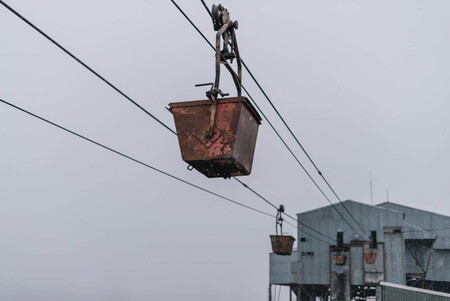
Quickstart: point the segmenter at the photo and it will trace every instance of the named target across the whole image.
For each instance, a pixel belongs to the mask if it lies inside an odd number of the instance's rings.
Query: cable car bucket
[[[276,216],[276,235],[270,235],[273,253],[280,255],[291,255],[295,238],[292,236],[287,235],[283,235],[282,228],[283,219],[282,214],[284,211],[284,206],[281,204]],[[278,226],[280,229],[280,235],[278,235]]]
[[[211,15],[216,36],[215,71],[215,83],[195,85],[200,86],[211,85],[211,89],[206,92],[207,100],[170,103],[169,110],[173,113],[181,153],[183,160],[188,163],[190,168],[194,168],[208,177],[221,177],[228,178],[234,176],[250,175],[251,171],[258,129],[261,118],[247,98],[241,96],[242,65],[235,33],[239,22],[230,20],[228,10],[220,5],[213,5]],[[222,63],[231,74],[237,91],[237,97],[219,98],[230,95],[221,91],[219,87],[220,81],[220,67]],[[237,72],[234,71],[230,64],[235,60],[237,64]],[[221,50],[221,39],[223,41]]]

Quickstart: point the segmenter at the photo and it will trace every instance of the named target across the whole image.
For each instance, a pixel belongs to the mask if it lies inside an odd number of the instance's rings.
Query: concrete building
[[[341,203],[297,214],[298,225],[297,248],[290,256],[270,255],[270,285],[281,285],[290,287],[290,291],[299,300],[316,300],[316,296],[326,301],[329,295],[331,300],[363,300],[375,295],[376,286],[382,281],[450,293],[450,217],[388,202],[373,206],[348,200]],[[343,240],[338,244],[336,240],[337,232],[343,232]]]

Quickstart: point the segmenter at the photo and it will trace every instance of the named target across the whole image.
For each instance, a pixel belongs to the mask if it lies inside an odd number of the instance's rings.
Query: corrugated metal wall
[[[297,261],[298,261],[298,256],[297,251],[294,250],[290,256],[284,256],[278,255],[271,253],[270,258],[269,272],[270,278],[269,280],[271,284],[285,285],[293,283],[298,283],[298,276],[299,269]]]
[[[437,292],[398,285],[395,285],[387,283],[381,283],[380,290],[376,293],[378,293],[377,300],[382,301],[450,301],[450,294],[439,293]]]
[[[330,285],[330,269],[329,252],[330,245],[336,244],[335,240],[330,240],[327,245],[327,239],[319,236],[322,240],[314,239],[310,233],[312,232],[303,226],[304,223],[334,239],[339,228],[344,234],[344,243],[347,244],[356,238],[355,233],[336,211],[345,212],[341,204],[335,204],[336,209],[330,206],[298,214],[297,217],[303,224],[298,223],[298,251],[300,266],[300,283],[305,284]],[[403,226],[403,213],[389,209],[377,207],[361,203],[350,201],[345,201],[345,206],[354,216],[360,225],[364,225],[366,236],[370,235],[370,231],[376,230],[378,234],[378,242],[384,242],[384,226]],[[366,237],[360,237],[360,239],[366,239]]]
[[[377,205],[379,207],[387,208],[400,211],[405,213],[405,222],[414,226],[420,228],[437,235],[438,237],[434,246],[435,249],[450,249],[450,218],[447,216],[434,213],[392,203],[385,203]],[[412,233],[418,233],[416,232],[409,232]],[[409,237],[404,237],[407,239]]]
[[[401,284],[405,284],[405,247],[403,238],[403,234],[401,231],[401,227],[393,227],[389,226],[384,228],[385,254],[385,281],[393,283]]]

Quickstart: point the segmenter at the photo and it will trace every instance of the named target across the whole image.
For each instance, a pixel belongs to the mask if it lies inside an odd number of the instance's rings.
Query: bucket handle
[[[282,229],[282,224],[284,220],[282,216],[282,213],[284,213],[284,207],[285,206],[281,205],[280,206],[277,213],[276,218],[276,235],[278,235],[278,226],[280,229],[280,235],[282,235],[283,234]]]
[[[231,74],[237,90],[238,97],[241,97],[242,64],[239,52],[235,31],[238,27],[238,22],[231,20],[228,10],[220,4],[218,5],[213,5],[211,14],[214,27],[216,32],[215,59],[215,66],[216,71],[214,84],[211,90],[207,92],[207,96],[209,93],[213,98],[217,98],[217,94],[221,94],[223,96],[219,88],[220,78],[220,64],[223,63]],[[233,70],[227,60],[233,61],[233,59],[236,59],[238,69],[237,73]],[[221,37],[223,41],[222,50],[221,47]]]
[[[219,89],[220,79],[220,66],[222,62],[231,74],[233,80],[236,87],[238,97],[241,97],[242,81],[242,63],[239,52],[235,31],[238,27],[238,22],[230,20],[229,11],[220,4],[212,6],[212,11],[209,11],[203,1],[202,2],[212,19],[215,32],[216,30],[215,59],[215,80],[210,90],[206,91],[206,95],[211,101],[211,107],[210,122],[208,130],[204,132],[206,138],[211,138],[214,134],[214,128],[216,116],[216,112],[218,103],[218,95],[225,96],[229,95],[228,93],[224,93]],[[233,61],[234,58],[237,63],[237,72],[233,70],[228,60]],[[221,40],[223,41],[221,50]]]

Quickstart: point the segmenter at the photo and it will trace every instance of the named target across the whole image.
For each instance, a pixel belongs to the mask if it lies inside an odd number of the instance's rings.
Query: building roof
[[[400,211],[405,214],[405,223],[413,226],[418,229],[410,229],[409,232],[405,232],[405,238],[407,240],[409,235],[416,236],[429,236],[428,234],[435,235],[436,239],[433,248],[436,249],[450,249],[450,216],[443,215],[438,213],[423,210],[407,206],[389,202],[385,202],[377,205],[379,207],[388,208]],[[408,238],[413,240],[414,238]]]
[[[440,214],[411,207],[390,202],[386,202],[376,205],[372,205],[351,200],[346,200],[341,203],[336,203],[297,214],[298,220],[313,219],[318,218],[322,219],[330,214],[337,217],[344,216],[349,222],[353,224],[352,218],[348,216],[347,210],[351,212],[353,217],[360,221],[361,224],[365,224],[366,220],[361,216],[371,213],[377,215],[377,210],[381,216],[389,216],[394,217],[383,221],[388,223],[392,223],[393,226],[397,225],[403,227],[404,235],[404,239],[435,239],[434,249],[450,249],[450,216]],[[397,217],[401,214],[403,216]]]
[[[406,222],[405,221],[403,230],[405,239],[436,239],[437,235],[410,224]]]
[[[335,203],[332,205],[328,205],[302,212],[297,214],[297,215],[301,215],[310,213],[328,208],[333,207],[331,206],[338,207],[345,206],[353,204],[359,206],[365,206],[369,208],[375,208],[381,210],[387,210],[397,212],[403,212],[401,211],[390,208],[384,207],[377,205],[376,206],[364,203],[351,200],[347,199],[349,200],[345,200],[340,203]]]
[[[445,215],[433,212],[415,208],[413,207],[408,206],[390,202],[384,202],[376,205],[374,206],[385,208],[387,208],[403,212],[403,211],[407,210],[410,211],[414,211],[418,214],[436,215],[442,217],[448,218],[450,221],[450,216]]]

